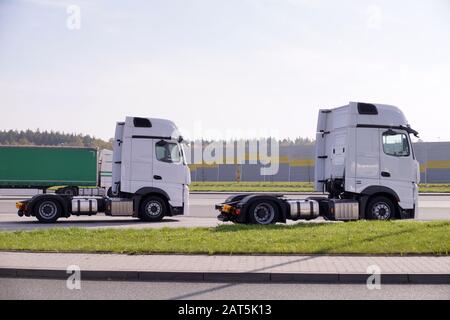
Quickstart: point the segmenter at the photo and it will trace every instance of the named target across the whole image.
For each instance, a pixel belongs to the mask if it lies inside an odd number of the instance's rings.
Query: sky
[[[114,135],[115,123],[129,115],[173,119],[187,138],[236,136],[247,137],[273,135],[281,138],[314,137],[318,109],[337,107],[355,101],[390,104],[400,107],[424,141],[450,141],[450,0],[354,0],[326,1],[316,0],[131,0],[127,1],[107,0],[0,0],[0,129],[36,129],[88,134],[107,140]]]

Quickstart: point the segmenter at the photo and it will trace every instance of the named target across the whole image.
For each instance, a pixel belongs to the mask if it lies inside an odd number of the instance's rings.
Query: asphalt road
[[[178,300],[185,299],[210,300],[242,300],[257,299],[292,300],[311,299],[315,300],[326,299],[362,299],[412,299],[416,300],[437,299],[450,300],[450,285],[382,285],[380,290],[369,290],[365,285],[355,284],[271,284],[219,283],[155,282],[93,281],[81,281],[81,290],[69,290],[66,286],[66,281],[62,280],[32,279],[16,279],[0,278],[0,299],[105,299],[109,300],[116,299],[129,299],[136,300],[140,299],[165,300],[171,299]]]
[[[150,228],[173,227],[206,227],[215,226],[222,223],[216,219],[217,213],[214,209],[214,205],[223,201],[230,195],[226,194],[191,194],[190,203],[190,216],[185,216],[167,217],[162,222],[156,223],[147,223],[128,217],[108,217],[101,214],[96,216],[89,217],[85,216],[77,217],[73,216],[68,219],[63,218],[54,224],[40,224],[34,217],[17,217],[15,205],[16,200],[6,200],[12,197],[0,196],[0,230],[14,230],[59,227],[114,228]],[[418,220],[450,220],[450,195],[448,196],[421,196],[419,202],[420,207]],[[288,222],[291,223],[310,223],[323,222],[323,219],[319,218],[310,222]],[[304,195],[290,195],[289,198],[302,198],[307,197]]]

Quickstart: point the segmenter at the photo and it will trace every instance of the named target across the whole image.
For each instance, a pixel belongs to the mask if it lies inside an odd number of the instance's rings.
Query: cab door
[[[153,186],[163,190],[170,196],[170,204],[175,207],[179,207],[183,206],[184,190],[184,186],[190,183],[189,182],[186,173],[189,172],[186,162],[184,158],[181,146],[179,143],[172,140],[158,139],[154,139],[153,142],[154,151],[153,162]]]
[[[349,169],[346,174],[349,179],[347,179],[348,185],[347,190],[353,192],[360,193],[367,188],[372,186],[376,186],[380,184],[380,142],[378,129],[374,128],[356,128],[354,137],[356,145],[354,155],[350,153],[347,154],[348,160],[350,164]],[[355,188],[351,189],[352,181],[354,181]],[[354,179],[352,179],[352,173],[354,173]]]
[[[380,185],[387,187],[396,192],[400,199],[399,205],[404,209],[413,209],[415,204],[415,198],[417,179],[417,162],[414,158],[412,146],[408,135],[404,130],[383,129],[379,129],[381,142],[380,159]]]

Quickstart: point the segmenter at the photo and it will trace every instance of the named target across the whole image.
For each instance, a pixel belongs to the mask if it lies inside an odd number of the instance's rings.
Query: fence
[[[279,181],[283,182],[290,181],[301,181],[310,182],[314,181],[314,145],[291,145],[289,146],[280,146],[279,167],[277,174],[269,176],[261,175],[260,170],[263,166],[259,164],[219,164],[208,165],[206,164],[190,164],[192,181]],[[450,183],[450,142],[421,142],[414,144],[414,150],[416,157],[420,163],[421,183]],[[192,150],[187,150],[187,152],[189,158]]]

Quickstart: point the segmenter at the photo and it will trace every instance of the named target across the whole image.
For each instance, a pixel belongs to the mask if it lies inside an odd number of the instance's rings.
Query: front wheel
[[[59,217],[60,217],[62,212],[62,208],[60,204],[57,200],[51,199],[43,199],[36,204],[34,208],[34,214],[38,220],[42,223],[52,223],[56,222]]]
[[[262,202],[257,202],[250,207],[249,214],[249,220],[251,224],[267,225],[277,223],[279,215],[279,211],[277,205],[270,201],[264,201]]]
[[[386,197],[380,196],[381,197],[376,197],[371,200],[368,204],[366,210],[366,218],[373,220],[389,220],[395,218],[395,205],[390,199]]]
[[[154,222],[161,221],[167,212],[167,206],[165,201],[159,197],[155,196],[146,197],[142,202],[140,206],[139,214],[139,218],[144,221],[150,222]]]

